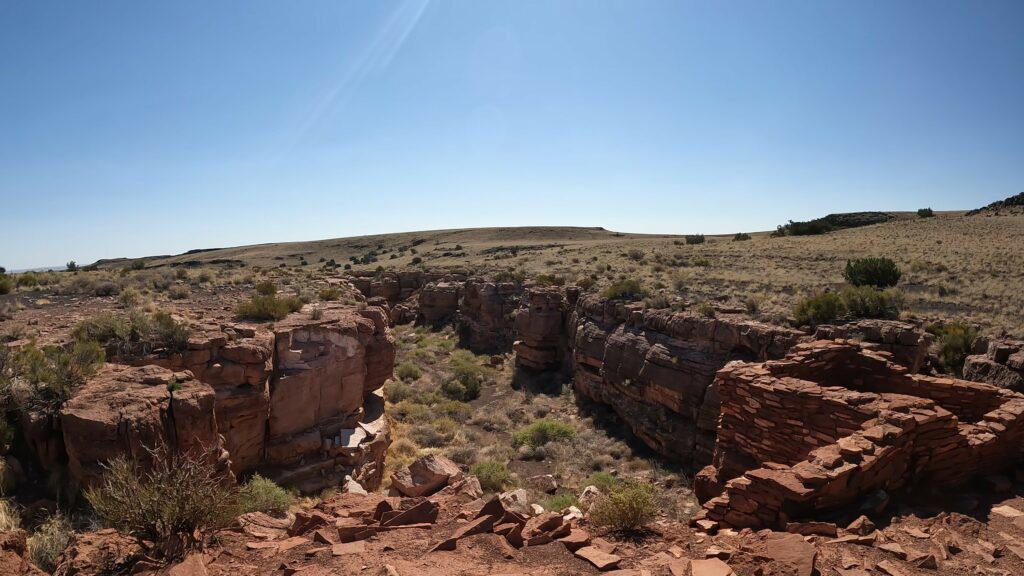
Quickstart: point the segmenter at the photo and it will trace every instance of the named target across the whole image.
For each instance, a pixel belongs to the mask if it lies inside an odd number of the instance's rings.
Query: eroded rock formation
[[[348,475],[367,488],[377,488],[383,473],[383,461],[390,439],[379,389],[392,374],[396,352],[385,311],[375,306],[358,311],[340,304],[320,305],[322,313],[315,321],[307,312],[297,312],[274,326],[272,331],[260,326],[204,326],[194,331],[186,352],[166,357],[152,356],[131,362],[136,365],[108,364],[67,402],[56,420],[40,415],[26,425],[36,440],[31,446],[44,464],[66,460],[73,479],[80,487],[95,484],[102,472],[102,464],[121,454],[145,463],[151,449],[162,443],[179,450],[202,450],[221,455],[221,461],[238,476],[257,471],[282,483],[310,492],[338,484]]]
[[[197,380],[188,372],[175,372],[156,366],[131,367],[107,365],[66,403],[61,411],[60,416],[70,475],[79,487],[94,486],[102,480],[104,463],[116,456],[125,455],[138,462],[145,468],[151,457],[150,451],[164,445],[180,452],[211,453],[226,467],[228,455],[222,448],[214,410],[215,396],[212,387]]]
[[[984,382],[1003,388],[1019,391],[1024,391],[1024,341],[995,340],[990,342],[986,353],[967,357],[963,369],[964,377],[969,380]]]
[[[576,292],[570,292],[567,296],[566,291],[556,288],[540,288],[527,291],[523,298],[523,308],[518,311],[515,317],[514,326],[517,339],[513,347],[516,354],[517,366],[534,370],[558,370],[564,367],[567,356],[567,334],[570,330],[567,324],[571,304],[575,302]]]
[[[451,318],[458,312],[460,299],[462,292],[462,284],[454,282],[433,282],[424,286],[419,293],[419,314],[423,321],[429,323],[437,323]]]
[[[847,506],[876,491],[918,486],[935,489],[962,485],[974,476],[1004,470],[1021,460],[1020,440],[1024,437],[1024,395],[982,383],[910,374],[906,368],[892,362],[889,354],[871,352],[851,342],[818,341],[797,345],[785,359],[760,363],[733,363],[718,372],[716,383],[721,399],[721,417],[712,470],[702,471],[700,482],[715,482],[721,493],[704,503],[707,518],[733,527],[783,527],[790,521]],[[699,490],[705,495],[716,491],[706,486]]]
[[[513,314],[519,307],[523,289],[519,284],[510,282],[495,283],[471,278],[464,284],[463,297],[459,311],[458,324],[463,345],[477,353],[492,353],[503,352],[511,349],[514,341]]]
[[[824,325],[817,328],[814,337],[820,340],[855,339],[867,348],[890,353],[895,362],[906,367],[912,372],[920,372],[927,358],[929,349],[934,340],[934,336],[911,324],[891,320],[869,319],[862,319],[838,326]]]

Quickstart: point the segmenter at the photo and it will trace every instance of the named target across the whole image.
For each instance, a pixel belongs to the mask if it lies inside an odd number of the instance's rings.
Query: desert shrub
[[[545,500],[542,505],[546,510],[560,512],[572,506],[578,506],[579,504],[578,498],[572,494],[560,494],[549,497]]]
[[[19,288],[23,287],[32,288],[38,286],[38,278],[34,272],[24,272],[16,275],[16,283]]]
[[[524,445],[533,448],[538,448],[550,442],[572,439],[575,435],[574,429],[569,424],[547,419],[540,419],[526,426],[520,428],[513,433],[513,446],[517,448]]]
[[[694,235],[685,235],[685,241],[687,245],[692,245],[701,244],[705,243],[705,236],[702,234],[698,234]]]
[[[938,351],[937,355],[941,366],[946,373],[961,376],[966,357],[971,354],[974,342],[978,336],[978,331],[973,327],[960,323],[952,323],[942,326],[931,326],[928,330],[938,337],[937,347]]]
[[[445,417],[457,422],[466,422],[472,415],[472,408],[468,405],[462,402],[454,400],[450,400],[439,403],[434,406],[434,412]]]
[[[384,385],[383,389],[385,397],[389,402],[397,403],[410,398],[416,393],[411,387],[400,380],[390,380]]]
[[[277,294],[277,288],[275,284],[271,281],[267,280],[268,281],[262,281],[256,284],[255,289],[257,294],[263,296],[273,296]]]
[[[749,314],[755,314],[759,311],[760,307],[760,300],[753,296],[747,296],[743,301],[744,307]]]
[[[316,306],[311,309],[309,314],[310,320],[319,320],[323,318],[324,312],[323,308]]]
[[[120,288],[116,283],[109,281],[103,281],[96,283],[93,287],[93,294],[98,297],[106,297],[116,295],[120,292]]]
[[[511,474],[504,462],[493,460],[485,460],[472,466],[470,473],[477,477],[483,490],[487,492],[501,492],[511,485],[512,481]]]
[[[546,274],[539,274],[534,279],[537,284],[541,286],[561,286],[565,285],[566,281],[565,277],[560,275]]]
[[[441,389],[444,395],[454,400],[469,401],[479,397],[482,386],[489,378],[490,370],[479,363],[475,355],[466,350],[455,350],[450,353],[450,363],[453,373],[452,378],[443,383]]]
[[[827,233],[833,230],[833,226],[825,219],[818,219],[804,222],[790,220],[787,224],[778,226],[776,231],[772,236],[784,236],[789,235],[793,236],[814,235],[818,235]]]
[[[619,531],[636,530],[641,528],[653,519],[658,509],[653,488],[650,484],[636,483],[628,483],[613,489],[609,494],[602,496],[596,500],[589,510],[590,519],[593,524]]]
[[[447,449],[446,454],[453,462],[467,466],[473,464],[477,459],[480,449],[476,444],[467,444],[466,445],[452,446]]]
[[[422,258],[418,256],[416,256],[411,259],[411,264],[414,265],[418,265],[422,263]]]
[[[339,288],[333,287],[328,287],[320,290],[317,295],[321,301],[329,301],[338,300],[341,296],[343,291]]]
[[[197,279],[200,283],[208,283],[212,281],[212,275],[209,271],[203,270],[198,274]]]
[[[145,268],[146,264],[145,260],[135,260],[130,263],[129,268],[136,271],[142,270]]]
[[[180,353],[187,349],[190,332],[185,324],[177,322],[169,313],[161,312],[147,315],[139,311],[131,311],[126,315],[107,313],[97,315],[78,324],[71,335],[77,340],[97,342],[105,348],[114,350],[117,356],[125,358],[140,357],[155,351],[171,354]]]
[[[815,325],[833,322],[847,312],[845,306],[839,295],[831,292],[824,292],[798,301],[794,308],[794,316],[797,325]]]
[[[901,272],[893,260],[885,257],[879,258],[866,258],[847,261],[844,276],[847,282],[855,286],[874,286],[880,288],[885,288],[895,286],[901,277]]]
[[[589,476],[584,482],[584,486],[594,485],[601,493],[606,494],[610,493],[614,488],[618,487],[621,481],[615,476],[609,472],[599,471]]]
[[[171,287],[168,291],[168,296],[173,300],[182,300],[188,298],[190,291],[188,287],[184,285],[179,284]]]
[[[752,239],[752,238],[749,234],[741,232],[742,233],[739,233],[735,234],[732,240],[735,242],[736,241],[747,241]]]
[[[238,318],[245,320],[262,321],[280,320],[302,308],[303,304],[299,298],[293,296],[285,297],[278,297],[274,295],[256,295],[249,300],[238,304],[235,311]]]
[[[634,261],[642,261],[644,258],[644,251],[637,249],[632,249],[627,252],[628,258]]]
[[[859,318],[898,318],[902,304],[902,296],[897,290],[880,290],[871,286],[845,287],[839,294],[847,313],[851,316]]]
[[[417,380],[422,377],[422,370],[416,365],[410,362],[402,362],[396,369],[396,373],[397,377],[404,381]]]
[[[703,302],[698,306],[697,310],[700,315],[707,318],[715,318],[716,314],[715,309],[713,305],[707,302]]]
[[[278,516],[283,516],[295,501],[295,494],[278,485],[271,480],[255,474],[239,488],[239,496],[242,508],[246,512],[262,512]]]
[[[647,296],[648,292],[637,279],[627,279],[615,283],[608,286],[602,290],[601,296],[608,299],[638,300]]]
[[[12,500],[0,498],[0,532],[15,530],[20,528],[21,517]]]
[[[136,306],[142,301],[142,297],[138,290],[132,287],[130,287],[121,291],[118,299],[122,306],[126,308],[131,308]]]
[[[421,423],[428,422],[432,416],[428,407],[410,400],[404,399],[393,405],[390,409],[390,414],[397,420],[401,422],[412,423]]]
[[[179,557],[188,549],[200,544],[205,534],[229,525],[242,510],[238,490],[213,463],[214,459],[210,454],[179,453],[165,446],[161,446],[151,451],[152,463],[146,470],[132,460],[120,456],[108,463],[101,484],[86,490],[85,495],[98,517],[120,531],[134,537],[148,553],[167,558]]]
[[[930,207],[928,208],[917,209],[917,215],[922,218],[926,218],[935,216],[933,211]]]
[[[33,343],[22,347],[15,353],[14,362],[23,386],[24,397],[20,399],[31,407],[47,410],[55,410],[68,400],[79,387],[99,370],[104,361],[104,352],[96,342],[78,340],[68,349],[58,346],[48,346],[40,349]]]
[[[0,295],[9,294],[14,288],[14,282],[11,277],[5,274],[0,276]]]
[[[454,437],[454,432],[449,434],[447,430],[439,430],[432,425],[422,424],[411,427],[408,433],[409,438],[418,445],[427,448],[440,448],[445,446],[451,442]]]
[[[588,292],[594,287],[596,283],[596,279],[590,276],[580,276],[576,281],[576,285],[580,287],[583,291]]]
[[[36,566],[49,573],[56,569],[56,560],[59,554],[67,547],[72,535],[72,527],[67,517],[58,512],[46,519],[27,539],[27,549],[30,559]]]

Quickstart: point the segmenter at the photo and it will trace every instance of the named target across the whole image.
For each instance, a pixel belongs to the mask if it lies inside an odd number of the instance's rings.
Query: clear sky
[[[970,209],[1024,190],[1024,4],[1019,0],[714,1],[696,2],[483,0],[105,1],[0,0],[0,265],[15,268],[179,252],[187,249],[440,228],[524,225],[582,225],[637,232],[714,233],[771,229],[778,223],[846,210]]]

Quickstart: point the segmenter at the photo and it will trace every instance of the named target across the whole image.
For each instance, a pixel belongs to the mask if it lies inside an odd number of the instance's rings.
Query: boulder
[[[419,458],[406,468],[395,473],[391,476],[392,488],[404,496],[415,497],[429,495],[440,490],[449,484],[454,483],[462,479],[463,473],[456,464],[444,456],[437,454],[432,454]]]
[[[27,535],[22,529],[10,531],[0,532],[0,574],[7,576],[45,576],[46,573],[34,566],[29,560],[26,543]]]
[[[105,463],[119,456],[132,458],[145,468],[151,460],[150,450],[162,444],[178,452],[211,453],[223,467],[228,465],[227,454],[223,451],[214,409],[215,395],[211,387],[194,379],[190,372],[177,373],[156,366],[128,367],[108,364],[89,380],[61,410],[60,417],[68,459],[68,467],[72,480],[80,487],[94,486],[101,480]]]
[[[112,529],[103,529],[92,532],[75,533],[67,546],[56,560],[55,576],[67,576],[101,574],[120,574],[129,572],[135,561],[143,556],[143,552],[135,540]],[[8,573],[0,570],[4,574]]]

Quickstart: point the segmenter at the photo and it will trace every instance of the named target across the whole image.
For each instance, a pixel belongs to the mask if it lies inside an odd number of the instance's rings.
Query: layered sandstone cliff
[[[464,284],[462,301],[459,308],[458,323],[462,345],[478,353],[497,353],[511,350],[514,341],[513,314],[519,307],[523,289],[518,283],[506,282],[490,282],[479,279],[470,279]]]
[[[871,352],[854,343],[817,341],[798,345],[782,360],[759,363],[734,363],[719,371],[716,382],[723,402],[713,465],[699,475],[697,492],[709,500],[704,504],[706,518],[733,527],[785,527],[787,523],[855,504],[880,490],[891,491],[911,486],[933,491],[962,485],[973,477],[1008,469],[1020,461],[1024,426],[1024,395],[981,383],[909,374],[906,368],[892,362],[890,355]]]
[[[381,483],[384,456],[390,440],[379,389],[392,374],[396,352],[385,311],[372,306],[360,311],[338,304],[324,305],[315,321],[308,312],[299,311],[270,328],[251,325],[202,326],[193,331],[186,352],[169,356],[153,356],[132,361],[133,366],[111,363],[86,383],[62,409],[58,418],[27,418],[32,447],[45,470],[54,470],[66,459],[73,481],[83,487],[97,482],[105,462],[121,454],[144,462],[149,450],[162,443],[179,450],[201,450],[220,455],[220,461],[238,476],[257,472],[308,492],[339,484],[348,474],[370,489]]]

